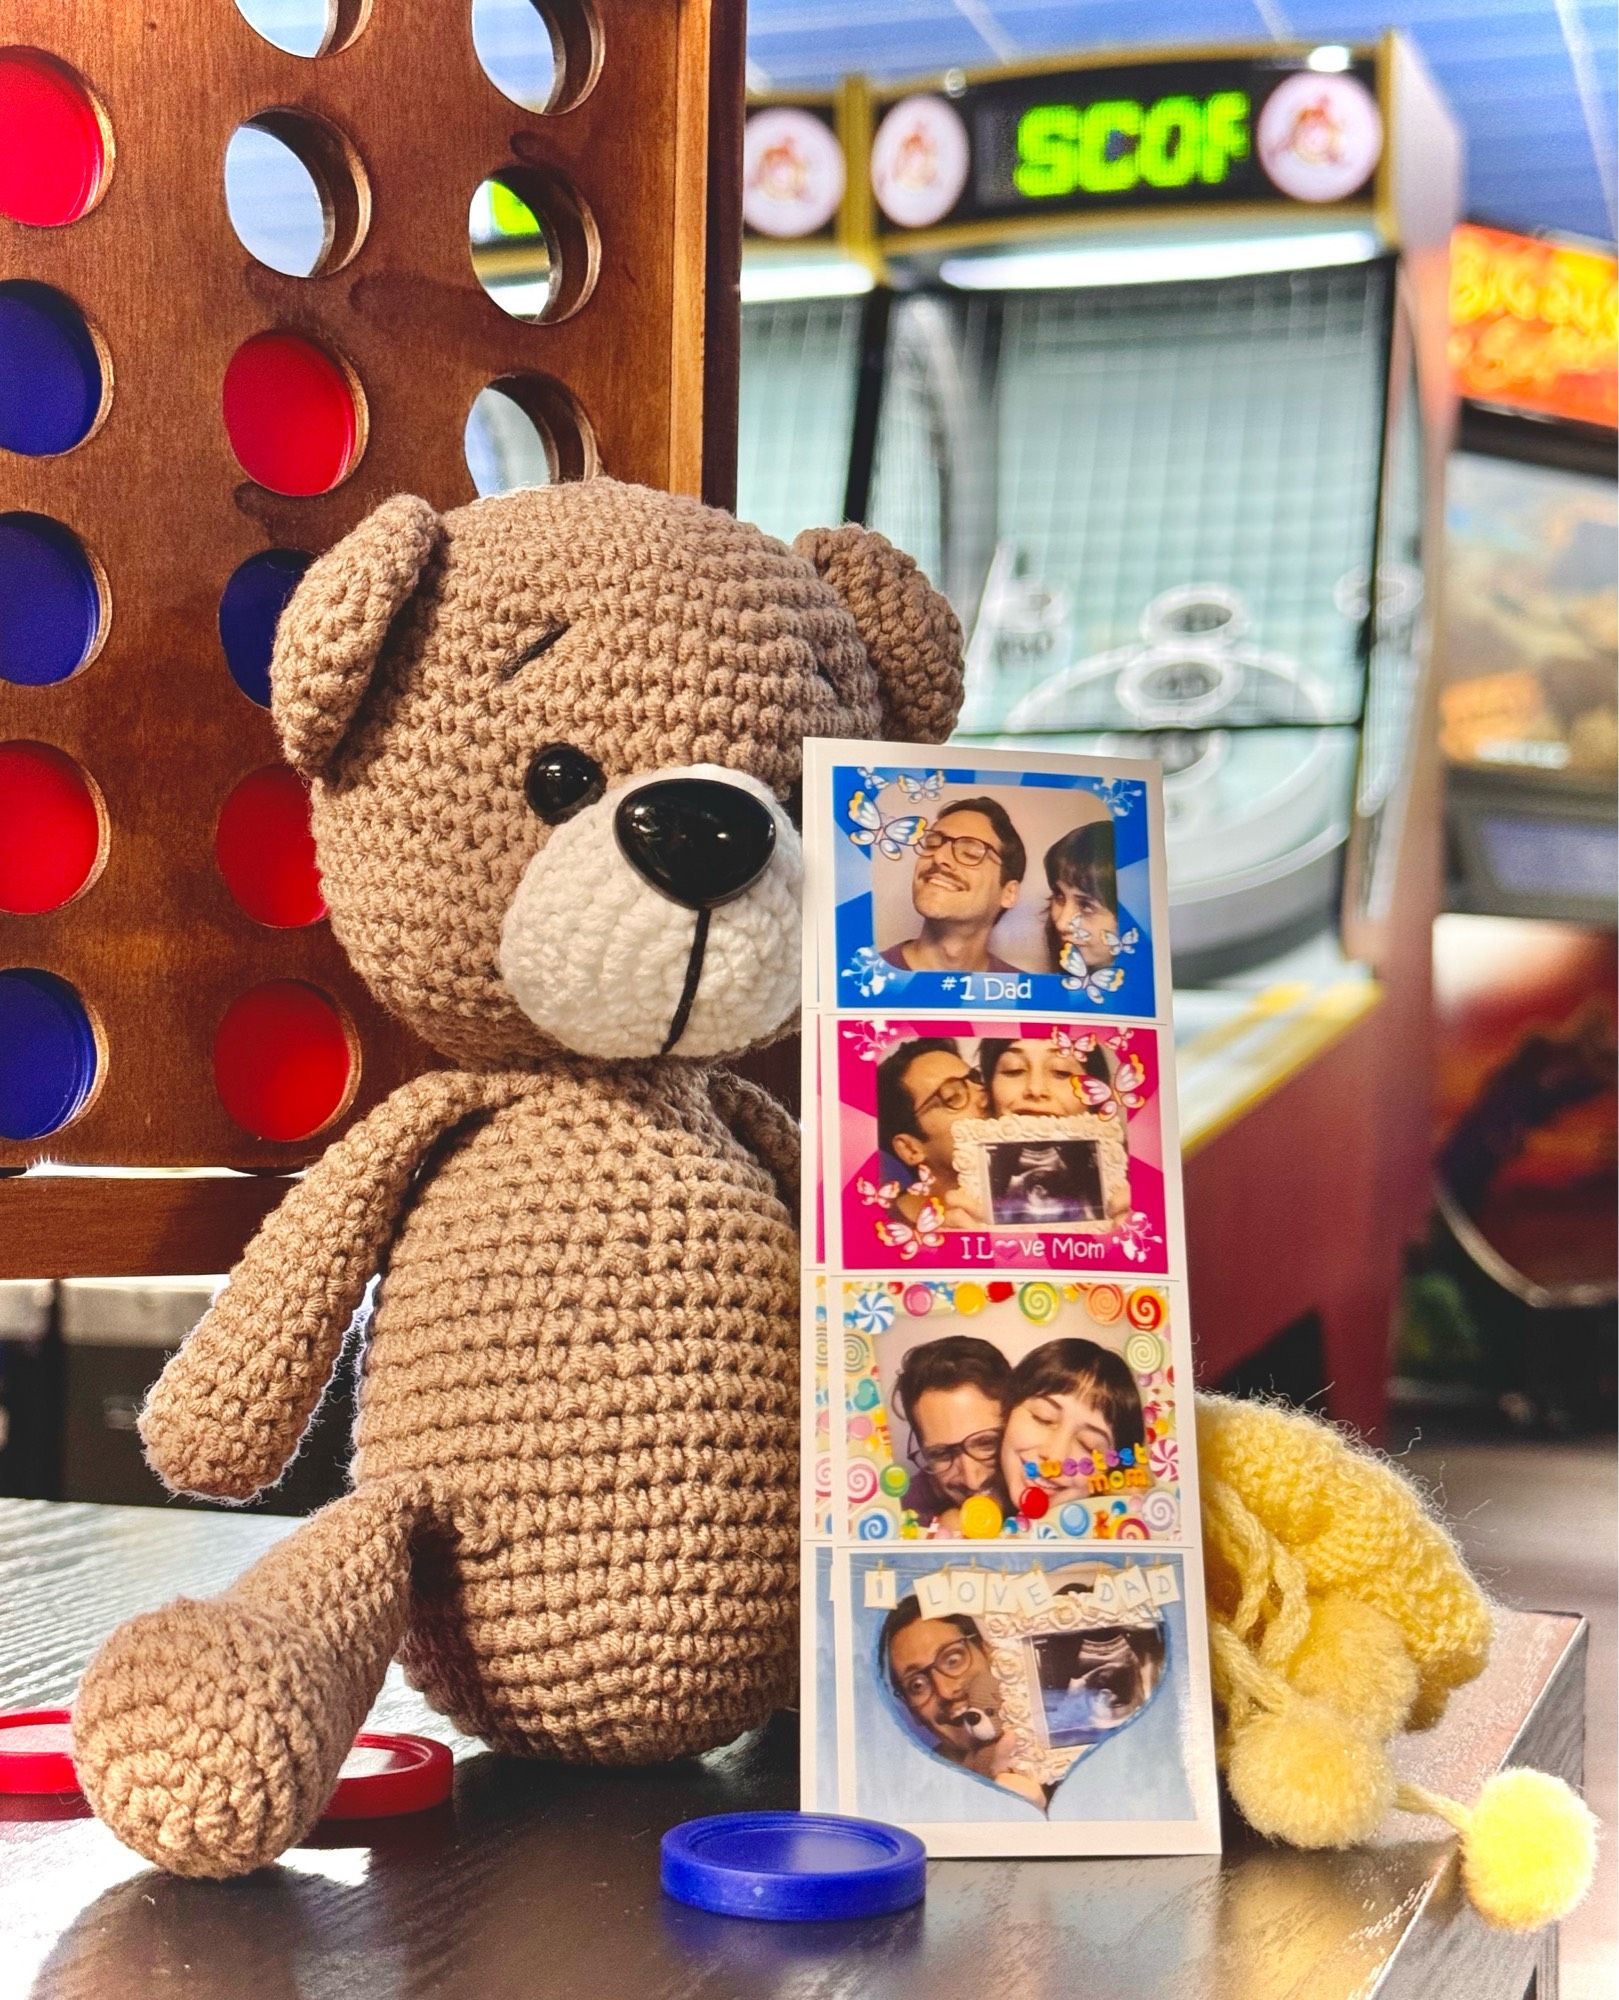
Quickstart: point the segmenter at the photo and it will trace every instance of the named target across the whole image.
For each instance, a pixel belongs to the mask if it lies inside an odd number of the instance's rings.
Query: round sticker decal
[[[842,147],[828,126],[810,113],[795,107],[772,107],[749,117],[744,132],[743,215],[748,227],[775,238],[800,238],[817,232],[833,218],[845,188],[846,170]]]
[[[940,221],[953,208],[966,184],[970,153],[966,128],[954,108],[942,97],[917,94],[899,101],[884,117],[875,137],[871,158],[872,185],[877,202],[890,221],[903,228],[926,228]]]
[[[1265,103],[1257,128],[1257,151],[1268,177],[1284,194],[1306,202],[1330,202],[1347,198],[1363,188],[1382,154],[1383,125],[1374,97],[1358,79],[1348,75],[1299,72],[1283,81]]]

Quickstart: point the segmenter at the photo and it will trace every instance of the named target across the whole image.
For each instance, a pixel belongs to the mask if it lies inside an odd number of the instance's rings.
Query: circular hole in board
[[[508,316],[531,323],[560,321],[580,309],[594,287],[600,264],[600,245],[594,222],[585,206],[560,178],[527,168],[511,165],[486,178],[475,191],[469,209],[469,246],[474,272],[485,292]]]
[[[106,856],[106,813],[99,791],[75,760],[55,746],[33,741],[0,742],[0,913],[33,915],[57,909],[79,895],[93,880]]]
[[[27,686],[50,686],[70,677],[91,660],[103,637],[107,620],[107,596],[104,577],[73,531],[49,517],[22,511],[0,514],[0,681]]]
[[[314,557],[298,550],[269,549],[249,557],[231,574],[221,595],[218,614],[219,633],[228,668],[238,688],[258,706],[270,706],[270,667],[276,626],[283,609]]]
[[[27,456],[58,455],[83,442],[95,428],[107,400],[108,376],[102,348],[75,302],[54,288],[30,279],[0,281],[0,447]]]
[[[369,189],[357,153],[336,128],[307,112],[277,108],[264,111],[238,127],[225,148],[224,183],[228,215],[239,241],[259,263],[287,275],[305,277],[336,271],[352,258],[363,239],[370,212]]]
[[[237,349],[226,370],[222,392],[223,416],[232,448],[247,475],[270,490],[288,496],[310,496],[330,491],[349,475],[364,449],[364,413],[360,390],[350,370],[326,348],[303,335],[277,329],[252,336]]]
[[[503,377],[485,387],[474,400],[465,425],[463,443],[467,464],[477,492],[483,497],[518,488],[591,477],[600,468],[593,433],[578,403],[562,385],[547,377],[525,374]]]
[[[244,992],[229,1006],[216,1032],[213,1054],[215,1085],[226,1112],[243,1129],[261,1139],[285,1142],[306,1139],[334,1119],[349,1101],[357,1076],[357,1043],[347,1018],[329,997],[302,981],[270,981]]]
[[[215,834],[215,855],[222,877],[238,905],[257,922],[280,928],[304,927],[326,915],[310,822],[309,789],[290,767],[273,764],[250,774],[236,786],[222,806]]]
[[[28,47],[0,48],[0,216],[34,226],[57,227],[77,221],[95,205],[106,185],[112,158],[110,127],[101,108],[77,72],[56,59]]]
[[[65,1127],[83,1108],[96,1081],[100,1061],[95,1028],[79,994],[66,980],[37,967],[16,967],[0,970],[0,1138],[19,1142],[43,1138]]]
[[[235,0],[237,10],[248,25],[264,40],[285,53],[310,58],[333,53],[349,45],[364,28],[370,12],[370,0]]]
[[[471,21],[474,50],[486,77],[502,95],[526,111],[540,113],[568,110],[581,101],[594,85],[601,66],[602,34],[594,9],[584,0],[472,0]]]

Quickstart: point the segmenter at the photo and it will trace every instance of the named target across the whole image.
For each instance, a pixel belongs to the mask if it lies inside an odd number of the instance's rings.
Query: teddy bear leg
[[[84,1674],[74,1706],[74,1753],[81,1783],[94,1810],[127,1845],[172,1874],[221,1878],[243,1874],[270,1862],[314,1827],[403,1634],[410,1603],[411,1537],[420,1508],[412,1496],[382,1485],[348,1495],[318,1512],[214,1600],[181,1600],[125,1623],[106,1641]]]

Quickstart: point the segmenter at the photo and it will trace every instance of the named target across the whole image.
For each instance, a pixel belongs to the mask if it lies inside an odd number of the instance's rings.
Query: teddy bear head
[[[334,933],[376,996],[450,1058],[470,1066],[521,1064],[561,1048],[600,1058],[717,1057],[762,1044],[792,1027],[797,1007],[802,856],[797,823],[805,736],[878,736],[937,743],[948,735],[961,700],[961,631],[950,608],[905,555],[862,527],[805,531],[792,547],[692,500],[601,478],[483,499],[443,515],[411,495],[388,500],[309,568],[279,621],[271,670],[273,716],[289,761],[310,780],[317,852]]]

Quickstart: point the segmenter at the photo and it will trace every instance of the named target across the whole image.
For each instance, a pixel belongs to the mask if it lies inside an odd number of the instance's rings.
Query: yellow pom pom
[[[1287,1679],[1299,1693],[1329,1704],[1380,1741],[1402,1728],[1418,1692],[1418,1674],[1398,1625],[1385,1614],[1347,1593],[1335,1591],[1312,1603],[1308,1633],[1287,1668]]]
[[[1280,1714],[1258,1714],[1235,1736],[1230,1749],[1226,1775],[1232,1797],[1251,1825],[1262,1834],[1302,1848],[1335,1848],[1355,1845],[1370,1837],[1393,1802],[1394,1776],[1384,1749],[1335,1709],[1302,1699]]]
[[[1527,1768],[1499,1772],[1486,1783],[1462,1837],[1463,1877],[1470,1898],[1486,1922],[1511,1931],[1530,1931],[1562,1919],[1578,1904],[1590,1887],[1596,1860],[1596,1819],[1562,1779]]]

